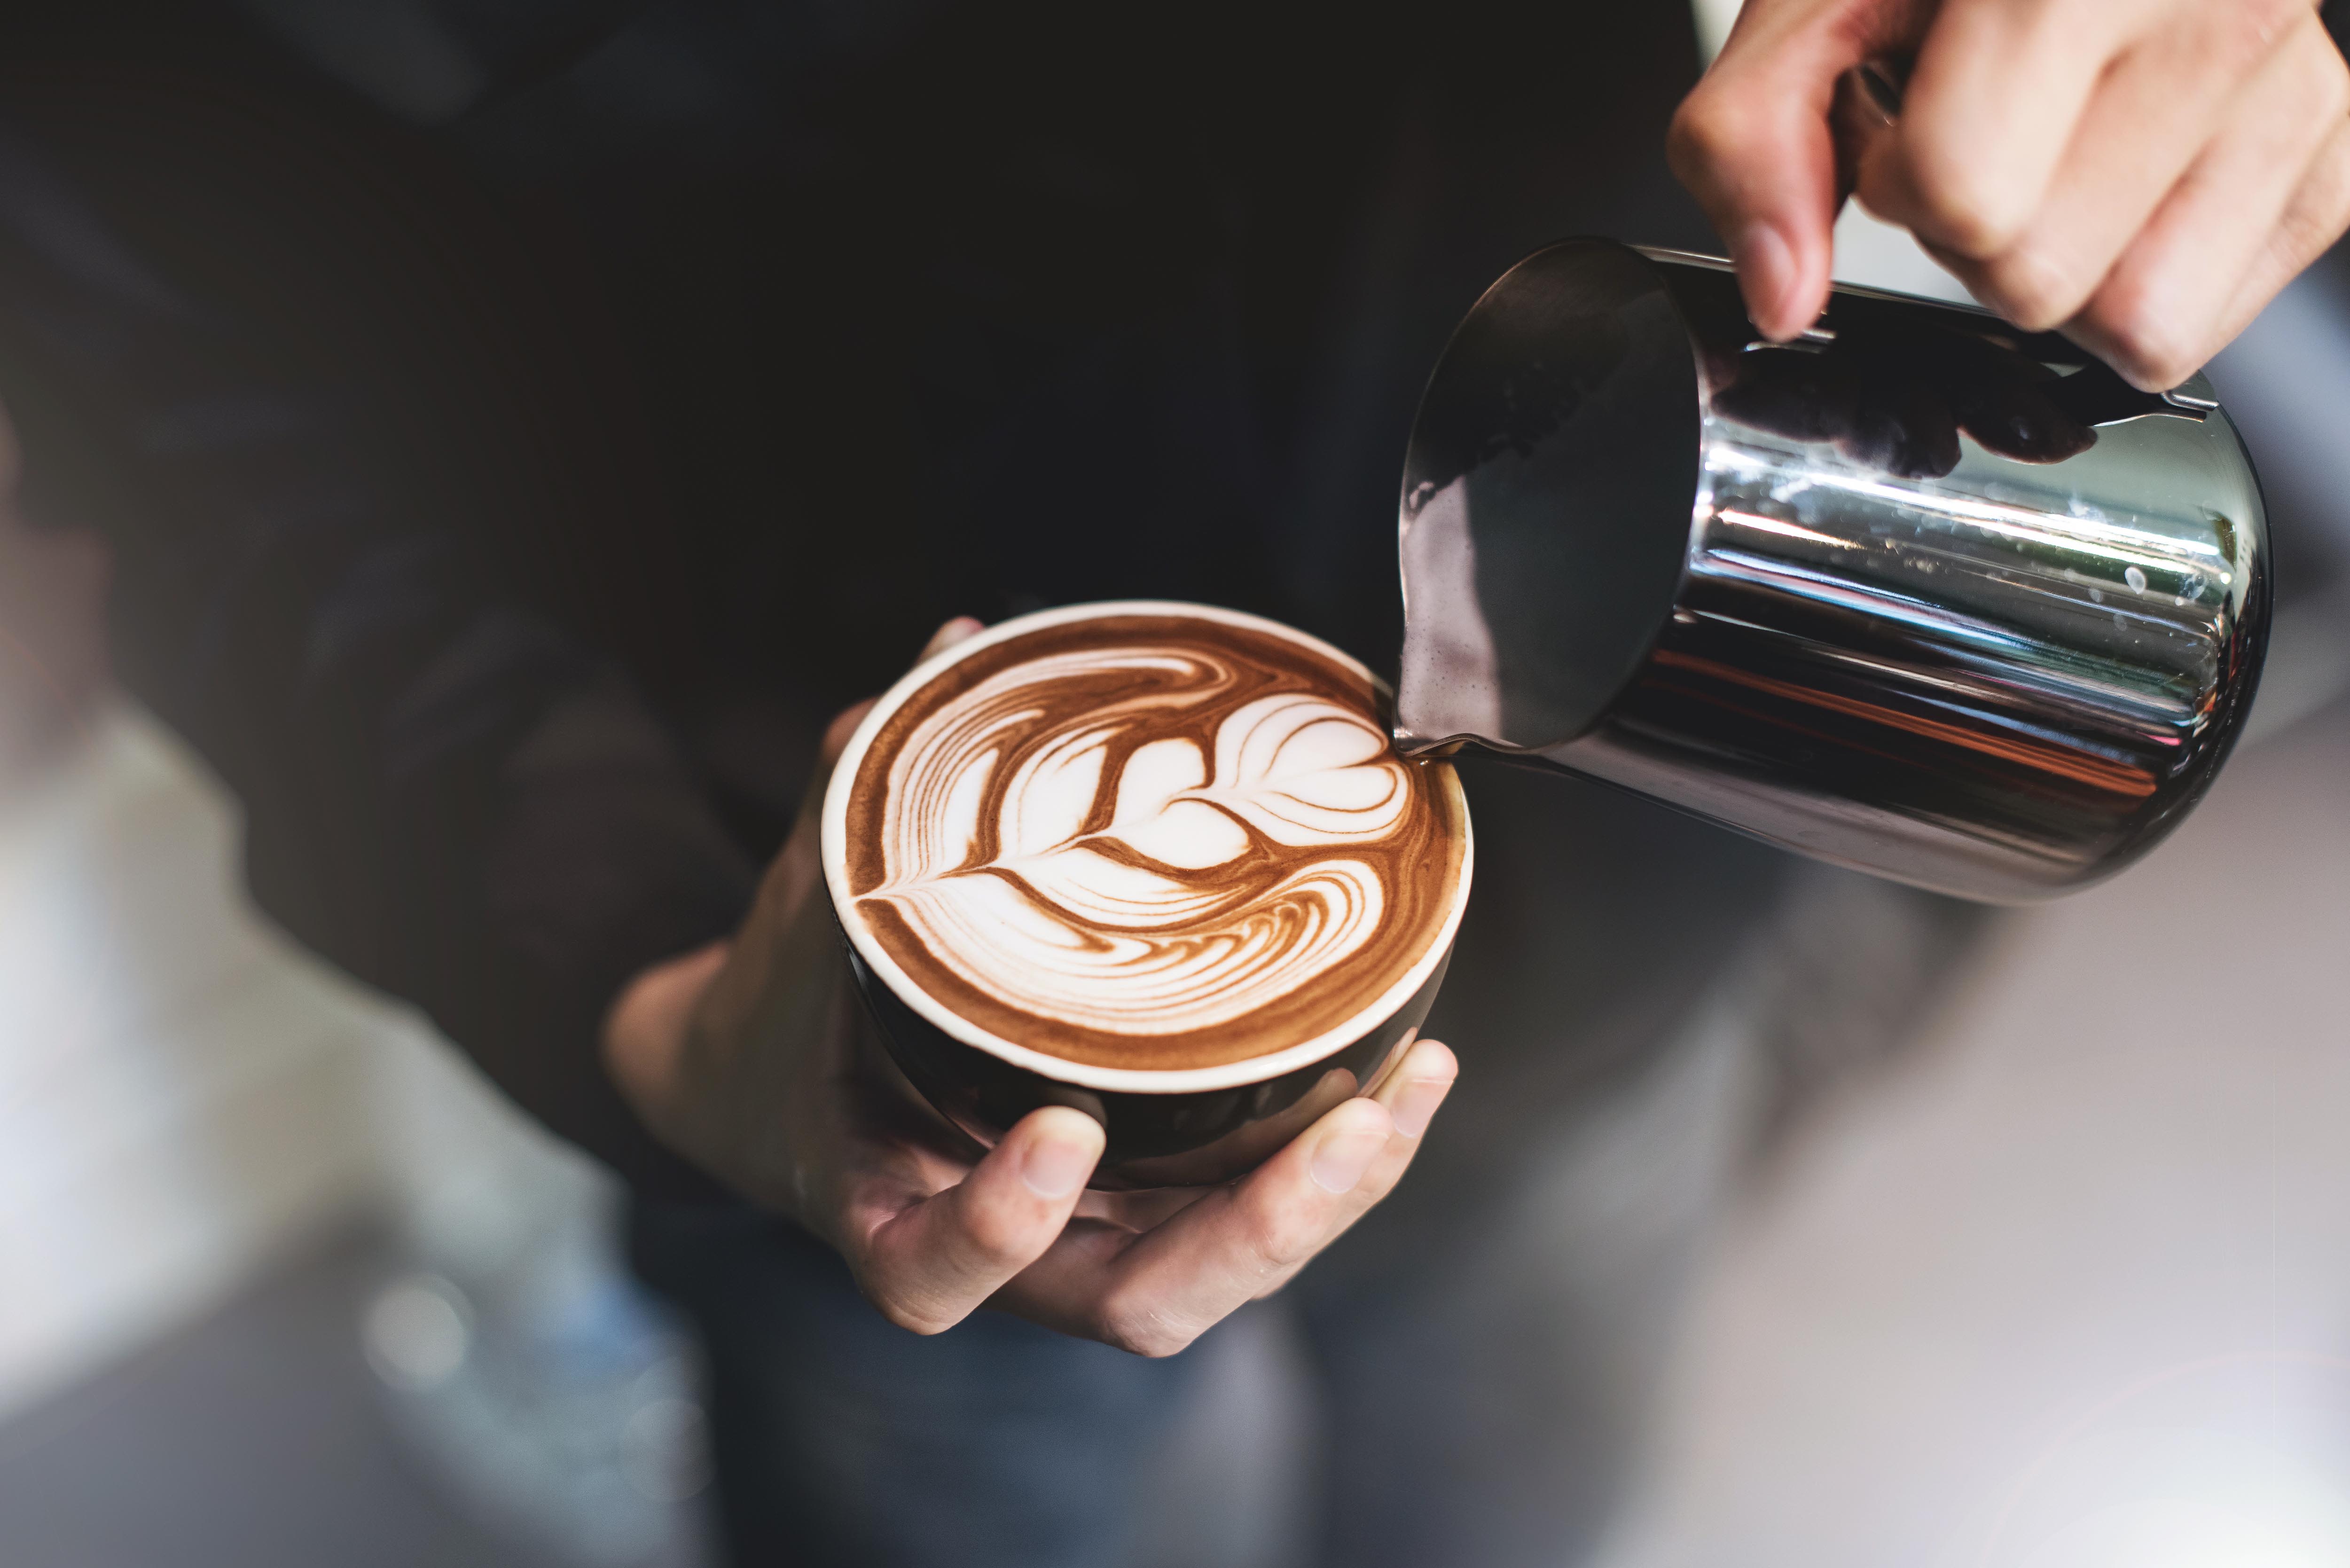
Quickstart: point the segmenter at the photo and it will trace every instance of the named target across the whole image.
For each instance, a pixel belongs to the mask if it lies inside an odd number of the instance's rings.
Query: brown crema
[[[1121,613],[1044,627],[978,651],[945,670],[889,712],[859,761],[847,805],[843,850],[848,898],[871,936],[932,1001],[993,1035],[1078,1064],[1139,1070],[1203,1069],[1270,1054],[1337,1031],[1381,1001],[1445,938],[1460,893],[1467,846],[1465,809],[1446,763],[1402,761],[1386,749],[1382,696],[1363,675],[1295,640],[1205,617]],[[1052,933],[1040,955],[1066,961],[1100,1005],[1021,1004],[1018,984],[975,983],[983,946],[1002,971],[1012,930]],[[1150,783],[1195,752],[1201,778],[1169,789]],[[1172,803],[1192,826],[1153,836],[1148,815]],[[910,878],[908,843],[949,846]],[[1335,766],[1313,766],[1335,748],[1361,747]],[[1288,779],[1278,758],[1303,756],[1305,773]],[[1049,995],[1054,981],[1045,962],[1031,992]],[[940,889],[938,919],[920,899]]]

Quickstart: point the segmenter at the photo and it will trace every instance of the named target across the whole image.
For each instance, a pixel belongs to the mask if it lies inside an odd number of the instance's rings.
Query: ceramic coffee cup
[[[866,764],[896,712],[970,660],[1047,628],[1114,629],[1159,620],[1196,622],[1267,636],[1340,670],[1370,722],[1382,724],[1392,701],[1386,685],[1345,653],[1290,628],[1222,608],[1146,600],[1060,607],[1003,622],[921,663],[880,699],[849,741],[828,784],[822,821],[823,868],[853,973],[889,1054],[916,1090],[955,1127],[987,1147],[1032,1110],[1053,1104],[1080,1108],[1105,1127],[1107,1147],[1091,1184],[1105,1190],[1209,1184],[1252,1169],[1337,1103],[1367,1088],[1417,1033],[1439,992],[1469,888],[1473,860],[1466,802],[1449,764],[1402,762],[1383,753],[1369,764],[1418,769],[1430,817],[1444,826],[1444,846],[1459,846],[1449,885],[1434,891],[1414,932],[1421,947],[1366,1004],[1301,1039],[1273,1038],[1273,1047],[1238,1060],[1177,1068],[1107,1065],[1055,1055],[1036,1032],[996,1032],[925,987],[879,938],[849,886],[851,802],[860,789],[882,788],[884,762]]]

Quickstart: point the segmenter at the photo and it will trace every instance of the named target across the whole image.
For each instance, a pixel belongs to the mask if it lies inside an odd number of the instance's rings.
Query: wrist
[[[606,1014],[600,1044],[606,1070],[632,1107],[656,1134],[666,1137],[684,1061],[686,1041],[692,1017],[706,990],[724,964],[732,944],[722,941],[645,968],[629,981]]]

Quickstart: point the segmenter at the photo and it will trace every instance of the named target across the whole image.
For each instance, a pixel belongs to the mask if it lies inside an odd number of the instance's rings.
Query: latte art
[[[1041,628],[955,663],[889,714],[861,757],[845,822],[847,890],[854,913],[915,984],[952,1012],[1005,1039],[1094,1065],[1148,1068],[1216,1065],[1296,1044],[1336,1027],[1378,1001],[1448,935],[1466,846],[1456,795],[1440,765],[1403,762],[1392,753],[1368,680],[1299,642],[1202,617],[1119,615]]]

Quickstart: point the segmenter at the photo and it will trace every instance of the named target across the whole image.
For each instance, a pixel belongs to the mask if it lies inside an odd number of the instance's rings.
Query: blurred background
[[[2350,476],[2335,410],[2350,406],[2350,262],[2336,254],[2290,290],[2211,372],[2263,469],[2283,577],[2279,632],[2250,738],[2200,813],[2147,862],[2113,884],[2051,908],[1992,916],[1959,975],[1899,1019],[1779,1043],[1768,1083],[1747,1085],[1756,1151],[1680,1331],[1652,1462],[1605,1556],[1612,1567],[2130,1564],[2132,1568],[2350,1568]],[[607,1180],[509,1109],[418,1019],[352,987],[265,928],[236,886],[236,812],[185,749],[109,687],[100,628],[108,562],[94,541],[0,523],[0,1556],[11,1568],[350,1564],[692,1564],[707,1561],[706,1471],[693,1346],[619,1266]],[[1278,1320],[1244,1315],[1197,1352],[1211,1363],[1162,1469],[1154,1562],[1274,1567],[1292,1548],[1288,1507],[1313,1435]],[[1822,873],[1814,928],[1773,952],[1770,981],[1799,994],[1850,923],[1903,918],[1903,906]],[[1839,232],[1842,276],[1918,292],[1957,293],[1905,237],[1852,214]],[[1734,6],[1706,5],[1700,33],[1717,42]]]

